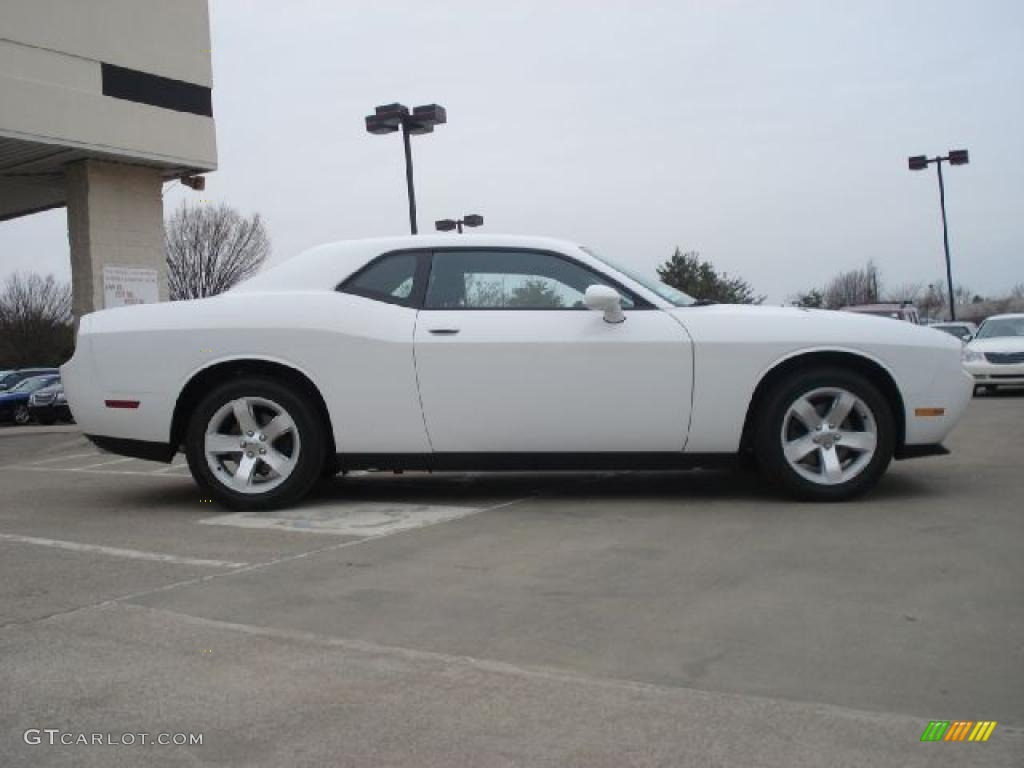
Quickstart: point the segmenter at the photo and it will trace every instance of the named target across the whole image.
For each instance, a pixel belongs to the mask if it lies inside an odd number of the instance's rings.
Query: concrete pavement
[[[0,477],[6,496],[0,523],[0,765],[611,765],[1020,765],[1024,750],[1024,585],[1021,428],[1024,424],[1024,395],[978,397],[949,443],[953,456],[897,463],[876,493],[861,502],[839,505],[794,504],[776,496],[754,477],[721,472],[572,475],[364,475],[328,483],[302,510],[253,520],[226,515],[203,501],[184,470],[96,454],[73,433],[0,438]],[[203,732],[202,746],[31,746],[21,738],[27,728],[57,728],[69,732]],[[920,744],[921,731],[932,720],[999,720],[988,744]]]

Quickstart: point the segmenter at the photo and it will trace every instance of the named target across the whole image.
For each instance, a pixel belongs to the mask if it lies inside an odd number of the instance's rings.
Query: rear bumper
[[[128,457],[152,461],[167,463],[171,462],[176,452],[175,448],[167,443],[86,434],[85,436],[99,448],[104,451]]]
[[[29,412],[32,417],[37,420],[61,420],[72,421],[72,415],[69,407],[65,404],[57,404],[35,405],[29,404]]]

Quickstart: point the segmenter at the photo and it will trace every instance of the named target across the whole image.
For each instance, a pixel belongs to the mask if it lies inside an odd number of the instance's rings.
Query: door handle
[[[459,333],[461,329],[447,328],[440,328],[436,329],[429,329],[429,333],[436,335],[455,335]]]

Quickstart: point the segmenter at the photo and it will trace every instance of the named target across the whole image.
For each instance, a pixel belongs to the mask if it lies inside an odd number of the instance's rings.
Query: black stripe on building
[[[159,76],[102,62],[102,89],[103,95],[187,113],[212,117],[212,101],[210,88],[179,80]]]

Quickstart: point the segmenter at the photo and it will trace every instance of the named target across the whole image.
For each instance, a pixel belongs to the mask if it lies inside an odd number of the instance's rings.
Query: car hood
[[[1024,353],[1024,337],[991,337],[993,338],[978,339],[972,340],[967,346],[968,349],[984,352],[1019,353]]]
[[[963,346],[960,340],[944,332],[896,319],[849,312],[792,307],[717,304],[713,305],[682,307],[671,311],[688,329],[695,328],[694,341],[726,339],[740,337],[750,341],[789,340],[807,345],[878,344],[923,347],[961,351]]]

